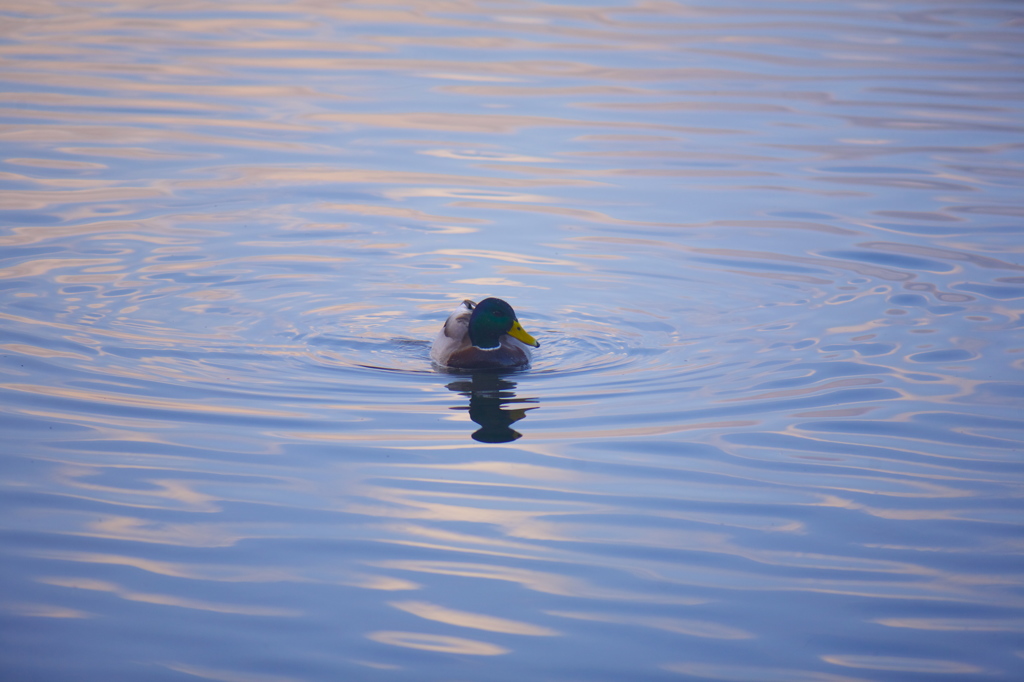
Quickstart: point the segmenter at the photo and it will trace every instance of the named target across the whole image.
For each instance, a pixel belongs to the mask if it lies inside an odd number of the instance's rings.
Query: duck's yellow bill
[[[524,329],[518,321],[514,321],[512,326],[508,333],[512,337],[524,343],[534,347],[539,347],[540,343]]]

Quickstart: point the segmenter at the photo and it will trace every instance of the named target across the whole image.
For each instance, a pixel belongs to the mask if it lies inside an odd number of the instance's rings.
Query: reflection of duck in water
[[[527,411],[536,407],[527,407],[510,410],[501,409],[502,404],[536,402],[535,399],[515,397],[513,390],[517,385],[494,372],[474,372],[468,380],[455,381],[447,385],[448,389],[469,397],[469,405],[451,408],[459,410],[468,410],[470,418],[482,427],[471,435],[474,440],[487,443],[500,443],[512,441],[520,438],[522,434],[510,428],[510,425],[524,418]]]
[[[539,347],[539,342],[523,329],[510,305],[501,299],[487,298],[477,304],[466,299],[449,317],[435,338],[430,354],[433,361],[442,366],[467,369],[495,369],[524,367],[529,364],[531,358],[530,347]]]

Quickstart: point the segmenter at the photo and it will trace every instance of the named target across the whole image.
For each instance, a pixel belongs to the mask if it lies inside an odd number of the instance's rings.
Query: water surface
[[[1019,679],[1024,672],[1021,344],[1024,12],[1013,2],[428,3],[76,2],[0,6],[0,483],[1,667],[7,680],[730,680],[811,682]],[[541,346],[530,369],[502,374],[444,372],[429,363],[429,339],[460,300],[505,297]]]

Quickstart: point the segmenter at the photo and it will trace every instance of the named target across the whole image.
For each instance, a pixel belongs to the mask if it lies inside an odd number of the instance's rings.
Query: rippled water
[[[9,680],[722,680],[836,682],[859,680],[1017,680],[1024,676],[1024,514],[1022,341],[1024,174],[1024,9],[1016,2],[636,2],[175,3],[86,0],[0,4],[0,421],[4,443],[0,460],[0,672]],[[429,363],[429,340],[461,299],[503,296],[542,344],[530,369],[506,374],[443,372]]]

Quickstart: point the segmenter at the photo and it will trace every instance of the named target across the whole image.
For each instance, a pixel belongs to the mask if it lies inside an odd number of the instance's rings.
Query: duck
[[[430,357],[436,364],[444,367],[464,369],[512,369],[526,367],[531,362],[531,348],[538,348],[541,344],[523,328],[511,306],[504,300],[491,297],[476,303],[466,299],[453,311],[435,337],[431,349]]]

